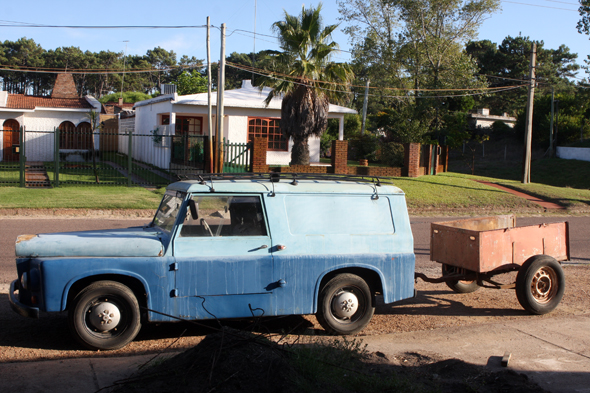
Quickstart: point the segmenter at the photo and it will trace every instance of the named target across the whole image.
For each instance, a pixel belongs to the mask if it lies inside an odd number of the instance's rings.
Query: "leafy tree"
[[[173,66],[177,63],[176,57],[176,53],[173,51],[168,51],[158,46],[152,50],[148,50],[146,54],[146,59],[149,63],[154,68],[158,71],[151,74],[152,80],[156,87],[159,88],[161,84],[169,82],[169,73],[166,69]]]
[[[127,91],[123,93],[123,103],[133,103],[145,100],[152,98],[151,95],[140,92]],[[119,97],[121,97],[121,93],[112,93],[107,95],[102,96],[99,100],[102,104],[109,102],[118,102]]]
[[[208,91],[208,83],[207,78],[203,77],[197,70],[193,70],[192,72],[186,71],[179,75],[176,81],[177,87],[177,93],[180,95],[185,95],[192,94],[203,93]]]
[[[485,75],[488,79],[490,86],[495,87],[518,85],[518,80],[526,81],[529,71],[532,42],[528,37],[519,36],[515,37],[507,36],[499,46],[487,40],[469,42],[465,51],[476,60],[481,74]],[[573,92],[574,84],[568,80],[580,67],[574,62],[578,55],[570,53],[568,48],[563,44],[556,50],[544,48],[543,41],[537,43],[536,77],[538,82],[538,93],[542,95],[547,93],[554,89],[558,91],[568,91]],[[526,106],[527,89],[519,89],[478,98],[479,105],[491,108],[495,114],[506,112],[516,115]]]
[[[266,78],[261,81],[261,85],[271,86],[272,89],[266,100],[267,105],[274,97],[282,96],[281,119],[281,130],[294,141],[290,162],[295,165],[309,165],[309,151],[308,140],[311,135],[320,136],[327,126],[327,117],[330,99],[336,100],[343,99],[353,76],[352,70],[348,65],[330,62],[330,57],[337,48],[337,43],[330,41],[332,33],[338,25],[323,26],[320,13],[322,6],[321,2],[317,8],[302,8],[301,15],[295,16],[284,13],[285,19],[274,23],[273,28],[278,35],[282,51],[275,59],[274,70],[281,74],[281,79]]]
[[[378,88],[369,102],[369,113],[382,113],[382,120],[387,123],[394,116],[389,109],[414,105],[412,109],[403,109],[418,117],[412,125],[412,139],[419,141],[426,132],[415,124],[422,124],[441,132],[445,129],[445,114],[452,108],[463,108],[474,103],[460,98],[447,98],[452,93],[440,93],[439,89],[472,88],[486,87],[485,81],[477,77],[477,65],[463,50],[465,42],[476,37],[477,30],[485,17],[499,9],[500,0],[338,0],[341,19],[349,24],[345,29],[353,44],[353,60],[357,74],[371,79],[371,86]],[[399,88],[402,92],[387,90],[382,88]],[[355,106],[360,108],[360,99]]]

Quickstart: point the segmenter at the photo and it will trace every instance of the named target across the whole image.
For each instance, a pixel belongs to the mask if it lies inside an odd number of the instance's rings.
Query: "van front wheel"
[[[318,306],[318,310],[316,316],[320,324],[328,333],[333,334],[348,335],[358,333],[369,324],[374,312],[370,288],[364,280],[358,276],[353,274],[339,274],[326,283],[320,291]]]
[[[126,286],[120,283],[111,281],[98,281],[83,289],[74,299],[68,313],[70,329],[76,339],[87,348],[95,350],[111,350],[123,347],[133,340],[141,329],[139,304],[133,292]]]

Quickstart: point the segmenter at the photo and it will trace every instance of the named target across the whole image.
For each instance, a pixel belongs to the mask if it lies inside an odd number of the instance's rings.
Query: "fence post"
[[[26,155],[25,157],[26,152],[25,147],[25,130],[24,126],[21,126],[19,131],[19,157],[20,171],[19,169],[20,175],[19,177],[20,181],[20,187],[26,187],[25,169]]]
[[[54,127],[54,187],[58,187],[59,185],[59,166],[60,160],[59,160],[60,138],[60,131],[58,127]]]
[[[128,187],[132,187],[132,136],[131,131],[128,131]]]

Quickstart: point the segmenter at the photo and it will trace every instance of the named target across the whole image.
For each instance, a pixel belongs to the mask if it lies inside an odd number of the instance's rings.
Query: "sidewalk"
[[[509,351],[512,356],[507,368],[527,375],[545,389],[555,393],[568,392],[590,392],[590,315],[562,318],[539,317],[539,319],[438,329],[434,330],[361,337],[370,350],[385,353],[390,359],[403,352],[435,353],[446,358],[457,358],[469,363],[488,367],[492,371],[503,369],[500,364],[503,355]],[[88,358],[0,364],[0,391],[25,393],[42,392],[79,393],[92,392],[112,385],[115,381],[129,377],[140,366],[152,358],[154,354],[148,355],[112,358]]]
[[[489,182],[480,180],[474,180],[477,182],[488,186],[493,187],[512,194],[519,197],[526,199],[531,202],[535,203],[541,206],[547,210],[550,209],[565,210],[565,207],[554,203],[546,201],[528,194],[494,183]]]

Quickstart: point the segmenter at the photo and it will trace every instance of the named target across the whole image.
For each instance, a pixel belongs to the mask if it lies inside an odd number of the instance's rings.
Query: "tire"
[[[98,350],[111,350],[123,347],[133,340],[141,329],[140,311],[138,302],[133,292],[126,286],[120,283],[112,281],[98,281],[85,288],[77,294],[68,310],[68,316],[70,329],[76,340],[89,349]],[[108,315],[104,311],[109,311]]]
[[[316,316],[321,326],[330,334],[349,335],[357,333],[368,325],[374,313],[374,307],[372,303],[372,295],[369,287],[365,281],[357,275],[349,274],[339,274],[333,278],[321,289],[318,300],[318,310]],[[347,308],[342,304],[347,302]]]
[[[475,280],[468,281],[464,280],[449,280],[444,283],[452,290],[457,293],[463,293],[461,294],[476,292],[480,287]],[[442,264],[442,275],[444,276],[450,274],[459,273],[465,271],[463,269],[445,264]]]
[[[516,295],[519,302],[523,308],[533,314],[540,315],[548,313],[555,309],[562,299],[565,289],[565,278],[562,267],[553,257],[546,255],[539,255],[530,258],[522,265],[517,274],[516,285]]]

